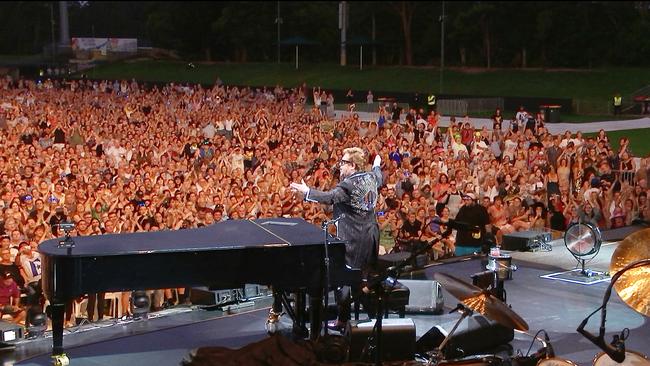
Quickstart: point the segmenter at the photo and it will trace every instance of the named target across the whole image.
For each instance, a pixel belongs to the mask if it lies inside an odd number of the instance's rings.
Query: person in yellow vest
[[[614,114],[615,115],[620,115],[621,111],[622,101],[622,95],[621,97],[620,93],[616,93],[613,98]]]
[[[436,109],[436,104],[437,100],[436,96],[432,93],[427,96],[427,104],[428,112],[435,111]]]

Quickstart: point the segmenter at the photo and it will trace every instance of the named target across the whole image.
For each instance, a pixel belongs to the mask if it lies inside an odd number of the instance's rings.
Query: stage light
[[[600,230],[595,226],[588,223],[583,223],[579,222],[571,225],[566,231],[564,237],[565,245],[569,251],[581,264],[581,274],[588,277],[592,271],[585,270],[585,262],[594,258],[599,252],[602,241]]]
[[[147,319],[151,304],[150,299],[145,290],[137,290],[132,292],[131,299],[131,311],[133,315],[134,319]]]
[[[38,308],[33,308],[28,311],[27,322],[27,338],[36,338],[44,334],[44,333],[47,328],[47,318],[45,314]]]
[[[6,321],[0,319],[0,342],[9,342],[24,338],[23,337],[23,328],[19,325]]]

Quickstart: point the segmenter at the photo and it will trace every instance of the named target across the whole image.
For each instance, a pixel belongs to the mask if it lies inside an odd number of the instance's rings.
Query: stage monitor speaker
[[[210,290],[206,287],[193,287],[190,291],[190,300],[193,305],[217,305],[235,302],[241,299],[241,293],[244,290],[238,289],[214,290]]]
[[[406,313],[419,313],[440,314],[443,312],[444,302],[441,285],[437,281],[427,280],[410,280],[400,279],[399,282],[406,286],[410,291],[409,302],[405,309]]]
[[[382,320],[382,340],[381,344],[383,361],[390,361],[413,360],[415,352],[415,346],[416,334],[415,325],[412,319],[406,318],[391,318]],[[367,345],[368,340],[372,334],[375,323],[375,319],[366,321],[350,321],[346,330],[346,335],[350,346],[349,357],[349,362],[374,362],[373,355],[365,355],[371,358],[364,358],[364,351]]]
[[[391,253],[384,255],[378,257],[378,261],[377,265],[380,270],[384,270],[390,267],[400,265],[403,261],[407,260],[411,256],[411,252],[403,251],[404,252]],[[429,263],[429,258],[427,254],[421,254],[410,260],[407,266],[405,267],[403,272],[407,272],[416,268],[421,268],[425,266]]]
[[[503,241],[500,249],[515,251],[527,251],[534,243],[535,238],[539,236],[543,237],[546,242],[552,241],[552,236],[550,232],[530,230],[528,231],[514,232],[509,234],[503,235]]]
[[[491,350],[499,346],[507,343],[513,340],[514,336],[514,330],[501,325],[486,318],[480,315],[474,315],[463,320],[460,324],[443,350],[443,354],[447,359],[456,358],[472,355]],[[416,343],[416,353],[423,354],[433,350],[441,344],[444,339],[454,326],[457,321],[453,321],[434,326],[421,337]]]
[[[24,338],[24,334],[23,327],[17,324],[4,320],[0,320],[0,342],[10,342],[19,340]],[[3,349],[8,348],[12,348],[8,346],[6,348],[3,344]]]

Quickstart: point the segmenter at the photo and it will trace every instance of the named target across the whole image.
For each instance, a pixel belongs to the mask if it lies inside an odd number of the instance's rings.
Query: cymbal
[[[483,291],[481,288],[465,282],[451,275],[443,273],[434,273],[434,277],[444,288],[447,291],[456,298],[461,301],[480,295]]]
[[[650,266],[643,266],[626,271],[616,282],[614,288],[622,300],[629,306],[638,312],[650,317]],[[626,266],[637,261],[650,258],[650,228],[635,232],[621,241],[613,253],[610,265],[610,273],[612,276]]]
[[[434,277],[443,287],[447,291],[463,303],[467,307],[504,326],[510,328],[525,331],[529,329],[529,327],[525,320],[515,313],[511,308],[489,292],[459,279],[453,276],[442,273],[435,273]]]

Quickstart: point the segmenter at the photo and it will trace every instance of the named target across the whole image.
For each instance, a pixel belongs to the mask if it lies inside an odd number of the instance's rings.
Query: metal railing
[[[376,102],[368,104],[367,102],[355,102],[354,104],[355,106],[354,111],[357,112],[378,113],[380,105],[385,105],[385,103]],[[335,110],[348,110],[348,104],[344,104],[334,103]],[[398,107],[402,108],[402,113],[408,112],[409,108],[409,103],[398,103]],[[390,110],[388,107],[387,109],[389,112]],[[392,106],[392,103],[389,104]]]
[[[504,102],[503,98],[468,98],[464,99],[439,99],[437,108],[438,112],[443,115],[462,116],[469,114],[491,112],[498,108],[503,109]]]

